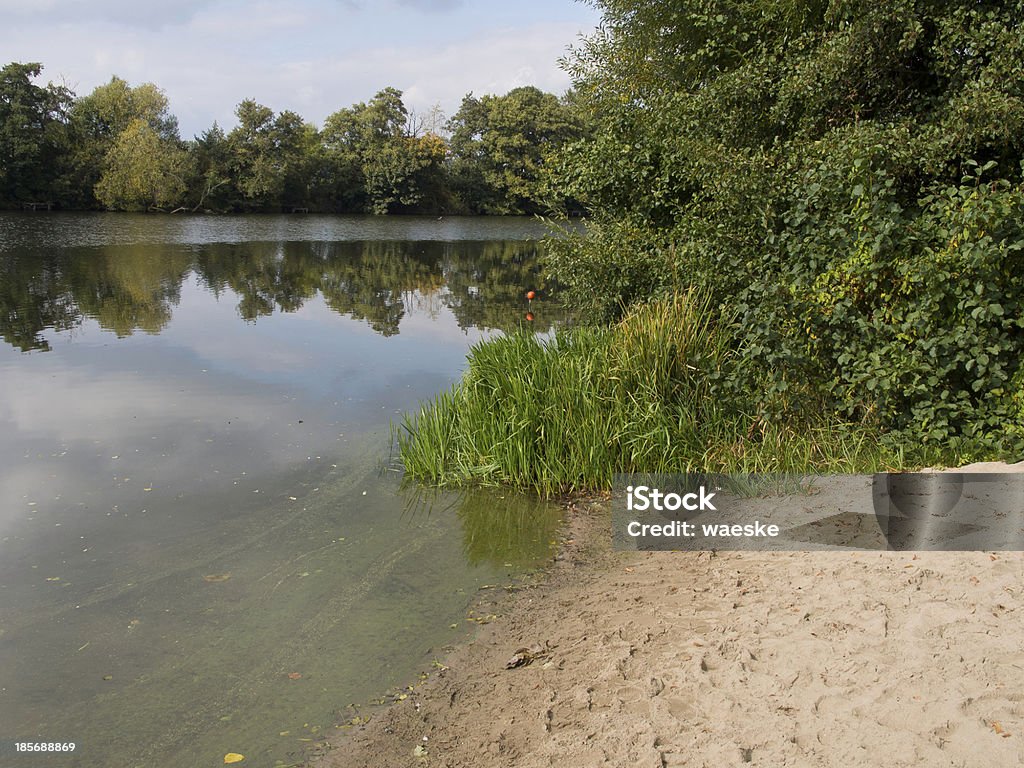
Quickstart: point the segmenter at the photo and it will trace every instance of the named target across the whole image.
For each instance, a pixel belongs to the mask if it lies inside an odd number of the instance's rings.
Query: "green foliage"
[[[445,155],[445,144],[439,137],[429,135],[424,137],[398,137],[377,145],[370,145],[363,157],[362,171],[365,179],[365,189],[368,200],[368,212],[378,214],[416,210],[425,200],[429,189],[439,186],[437,181]]]
[[[721,386],[733,396],[759,392],[758,417],[768,423],[820,414],[861,424],[894,445],[936,446],[965,457],[1017,455],[1024,449],[1019,422],[1022,288],[1024,115],[1024,3],[926,1],[801,3],[602,0],[603,30],[579,48],[569,63],[583,113],[594,122],[594,139],[571,144],[551,166],[554,183],[594,211],[593,235],[552,244],[550,270],[582,312],[596,318],[615,317],[643,297],[696,285],[738,319],[737,365]]]
[[[181,201],[185,188],[184,176],[187,159],[184,151],[174,142],[161,138],[146,120],[136,118],[118,135],[106,156],[105,169],[95,189],[96,198],[106,207],[115,210],[136,210],[163,209],[174,207]]]
[[[325,143],[339,178],[361,186],[360,194],[352,196],[366,211],[379,214],[423,210],[437,210],[442,207],[444,182],[443,175],[447,149],[445,141],[433,133],[417,136],[399,90],[388,88],[381,91],[367,104],[360,103],[337,112],[327,118],[324,128]]]
[[[276,114],[269,108],[250,99],[240,103],[236,109],[239,124],[227,136],[227,171],[237,195],[235,207],[245,210],[277,210],[308,206],[314,151],[319,141],[315,127],[305,123],[299,115],[289,110]]]
[[[19,64],[14,62],[0,70],[0,204],[23,201],[51,201],[63,192],[60,182],[61,165],[57,161],[66,150],[69,140],[67,122],[73,96],[67,88],[53,85],[39,86],[32,81],[41,74],[42,68],[38,63]]]
[[[519,87],[502,96],[488,95],[478,98],[470,94],[465,97],[459,110],[450,122],[455,190],[470,211],[505,214],[539,213],[545,209],[542,170],[547,157],[564,143],[579,136],[582,130],[569,104],[534,87]]]
[[[517,88],[505,96],[467,97],[467,102],[483,103],[483,123],[458,128],[453,147],[445,135],[445,119],[438,106],[422,117],[408,111],[397,88],[381,89],[370,101],[339,110],[327,118],[321,131],[292,111],[277,112],[249,98],[236,106],[237,125],[227,134],[216,124],[191,141],[182,142],[165,94],[151,82],[133,86],[117,76],[78,100],[67,88],[34,85],[41,65],[15,63],[3,68],[0,93],[0,205],[19,205],[21,201],[52,201],[65,208],[105,208],[121,210],[304,211],[394,213],[533,213],[546,208],[543,169],[551,150],[579,131],[569,103],[533,88]],[[463,111],[453,125],[462,126]]]
[[[152,82],[133,87],[121,78],[113,77],[110,82],[95,89],[90,94],[75,101],[70,113],[70,128],[72,137],[70,187],[78,192],[67,201],[70,207],[91,207],[104,204],[94,193],[109,165],[114,164],[114,176],[123,174],[130,150],[122,139],[115,158],[110,155],[124,133],[132,127],[132,136],[148,141],[150,136],[155,136],[163,149],[179,143],[177,120],[170,111],[166,95]],[[130,185],[123,180],[108,182],[107,199],[113,201],[115,206],[142,207],[137,197],[127,191]]]
[[[233,189],[231,174],[231,148],[224,132],[215,122],[211,128],[196,137],[191,147],[190,159],[192,163],[187,205],[192,210],[224,210],[228,208]]]
[[[405,419],[394,431],[401,459],[408,473],[438,485],[505,484],[550,495],[571,490],[609,488],[614,474],[638,472],[667,473],[701,470],[782,471],[815,467],[825,470],[873,470],[882,464],[882,454],[868,441],[817,421],[766,424],[745,415],[745,400],[726,400],[721,384],[734,364],[730,350],[733,329],[704,299],[679,295],[640,306],[611,327],[584,327],[559,331],[551,342],[523,332],[479,343],[470,351],[468,371],[460,383]]]
[[[136,120],[142,120],[163,139],[174,140],[178,138],[177,119],[169,112],[169,104],[163,91],[150,82],[132,88],[125,80],[115,76],[106,84],[98,87],[90,94],[76,101],[73,113],[78,128],[91,138],[112,142]]]

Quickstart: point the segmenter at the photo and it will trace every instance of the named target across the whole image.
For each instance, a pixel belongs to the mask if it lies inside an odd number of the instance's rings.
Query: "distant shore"
[[[601,503],[579,503],[570,510],[562,551],[546,580],[498,607],[499,617],[444,660],[445,668],[400,701],[335,739],[334,747],[313,764],[320,768],[423,766],[528,768],[559,765],[658,768],[677,766],[1013,766],[1024,764],[1024,552],[623,553],[609,551],[609,514]]]

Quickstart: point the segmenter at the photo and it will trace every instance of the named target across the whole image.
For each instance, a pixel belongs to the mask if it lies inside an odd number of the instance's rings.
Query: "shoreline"
[[[609,538],[604,536],[610,525],[610,518],[602,501],[590,498],[564,500],[565,519],[553,561],[512,591],[482,592],[468,610],[469,614],[495,616],[485,623],[477,623],[475,633],[439,650],[441,666],[429,671],[418,683],[401,689],[409,695],[403,699],[392,698],[387,703],[362,707],[357,713],[361,722],[353,726],[341,725],[335,729],[335,737],[320,745],[306,763],[311,768],[346,768],[350,766],[407,766],[412,761],[425,765],[454,765],[458,763],[438,762],[429,734],[438,729],[435,714],[478,686],[478,676],[506,670],[505,665],[522,645],[516,645],[515,637],[527,637],[533,609],[539,602],[546,607],[553,598],[579,580],[604,572],[610,568],[619,553],[612,552]],[[426,750],[425,760],[416,760],[413,752],[420,745]]]
[[[703,765],[828,766],[1013,766],[1024,764],[1024,648],[1019,631],[1024,617],[1024,553],[1018,552],[612,552],[607,505],[588,500],[569,505],[562,545],[557,561],[536,584],[500,600],[500,614],[448,654],[441,668],[402,700],[374,711],[368,723],[337,734],[331,749],[310,762],[317,768],[353,768],[357,766],[532,767],[561,765],[666,767]]]

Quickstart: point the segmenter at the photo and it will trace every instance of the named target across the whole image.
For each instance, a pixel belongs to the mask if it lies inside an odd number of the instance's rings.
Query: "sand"
[[[562,553],[545,580],[500,604],[498,620],[480,627],[473,641],[446,656],[446,666],[402,701],[375,712],[366,726],[341,730],[317,768],[602,766],[650,768],[677,766],[1024,766],[1024,554],[1015,552],[925,553],[867,552],[611,553],[607,504],[579,503],[573,507]],[[531,662],[506,669],[511,659]]]

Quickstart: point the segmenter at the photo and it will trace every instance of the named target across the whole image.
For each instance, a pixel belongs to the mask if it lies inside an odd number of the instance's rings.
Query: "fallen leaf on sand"
[[[217,583],[227,581],[231,576],[231,572],[215,574],[208,574],[203,576],[203,580],[209,583]]]
[[[244,760],[244,755],[237,753],[226,753],[223,759],[224,764],[231,764],[240,762]]]

